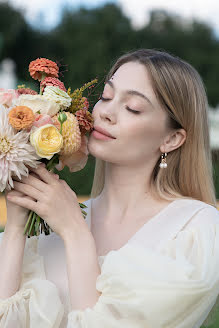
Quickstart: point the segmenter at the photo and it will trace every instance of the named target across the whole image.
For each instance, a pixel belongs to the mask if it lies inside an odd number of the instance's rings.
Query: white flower
[[[55,101],[56,103],[60,105],[61,109],[65,109],[69,107],[71,104],[72,99],[71,98],[66,92],[57,87],[53,86],[46,86],[45,91],[44,89],[43,97],[44,97],[49,100]]]
[[[25,165],[36,168],[39,163],[37,160],[41,158],[36,154],[34,147],[30,144],[29,139],[30,133],[22,131],[18,132],[9,124],[8,118],[8,114],[11,108],[6,108],[0,104],[0,193],[6,189],[10,190],[14,187],[13,183],[12,176],[16,176],[21,180],[21,175],[28,176],[28,169]]]
[[[17,100],[16,104],[19,106],[26,106],[32,109],[34,113],[38,113],[36,112],[40,111],[40,114],[48,114],[46,115],[54,116],[60,109],[60,105],[54,101],[46,99],[43,95],[29,95],[24,94],[26,95],[20,95],[20,96]]]

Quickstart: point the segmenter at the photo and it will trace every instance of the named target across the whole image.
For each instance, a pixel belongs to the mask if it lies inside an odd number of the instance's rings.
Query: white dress
[[[179,199],[172,202],[142,226],[124,246],[117,250],[110,251],[107,255],[98,257],[101,268],[101,272],[96,281],[96,289],[102,293],[94,307],[83,310],[71,310],[70,306],[64,244],[61,238],[56,234],[35,236],[27,239],[25,247],[21,285],[19,291],[7,299],[0,299],[0,328],[147,328],[199,328],[204,323],[207,328],[211,323],[216,312],[217,304],[216,300],[219,293],[219,213],[217,209],[201,201],[190,199]],[[90,210],[91,200],[83,202],[88,206],[86,221],[90,229]]]

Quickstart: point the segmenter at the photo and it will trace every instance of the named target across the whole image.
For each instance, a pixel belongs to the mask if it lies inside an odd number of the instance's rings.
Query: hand
[[[29,195],[32,199],[18,195],[14,196],[10,201],[20,206],[24,207],[37,213],[40,217],[44,219],[55,233],[59,234],[63,241],[67,235],[75,238],[86,232],[90,231],[84,219],[75,193],[64,180],[58,179],[58,176],[53,173],[48,171],[43,165],[39,165],[37,169],[30,168],[30,171],[35,173],[35,176],[31,175],[22,178],[21,182],[15,181],[14,186],[15,190],[20,192],[25,195]]]
[[[28,196],[17,190],[14,189],[9,191],[7,190],[5,191],[7,212],[7,218],[6,227],[4,228],[14,229],[16,228],[20,230],[25,231],[24,230],[28,217],[30,211],[26,208],[16,204],[12,202],[9,198],[10,197],[17,196],[34,201],[33,197]],[[20,182],[21,180],[17,177],[13,177],[13,182],[17,181]],[[31,172],[28,174],[37,177],[36,173]]]
[[[7,220],[5,228],[12,229],[17,229],[23,231],[28,218],[29,211],[28,209],[15,204],[8,199],[8,196],[15,196],[24,197],[27,199],[31,200],[32,198],[23,194],[24,193],[22,193],[18,191],[12,190],[10,191],[5,191],[7,211]]]

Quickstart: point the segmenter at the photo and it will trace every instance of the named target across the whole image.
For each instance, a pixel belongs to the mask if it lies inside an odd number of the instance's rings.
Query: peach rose
[[[47,124],[51,124],[56,125],[52,123],[54,122],[53,121],[52,119],[49,115],[45,114],[35,114],[35,119],[33,125],[34,126],[39,128],[40,127]]]
[[[16,100],[19,96],[19,95],[16,90],[12,89],[6,89],[0,88],[0,104],[5,106],[6,107],[10,107],[14,105],[14,100]]]

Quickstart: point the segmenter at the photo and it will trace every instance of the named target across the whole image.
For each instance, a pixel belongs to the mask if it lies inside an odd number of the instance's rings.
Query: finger
[[[57,183],[57,179],[54,177],[55,175],[54,173],[50,172],[44,167],[41,164],[37,169],[33,168],[31,168],[31,172],[32,171],[38,175],[39,175],[39,176],[42,180],[43,181],[47,183],[48,184],[53,185]]]
[[[43,182],[37,174],[35,174],[29,173],[28,177],[22,177],[22,181],[18,180],[15,181],[21,182],[28,185],[29,185],[42,192],[45,191],[45,190],[47,186],[44,181]]]
[[[39,190],[35,188],[30,185],[23,183],[15,181],[14,182],[14,189],[18,191],[23,193],[24,194],[29,196],[35,200],[40,200],[42,198],[42,194]]]
[[[26,176],[22,176],[21,179],[19,177],[15,176],[13,176],[12,179],[19,182],[23,182],[25,177]],[[38,179],[39,179],[39,176],[33,172],[29,172],[29,173],[27,177],[31,175],[32,176]]]
[[[17,196],[12,196],[8,195],[7,198],[10,202],[14,203],[22,207],[26,208],[35,212],[39,211],[38,210],[38,207],[37,202],[36,202],[32,200],[27,197]]]
[[[29,196],[27,196],[21,192],[20,191],[12,190],[6,195],[6,200],[12,196],[13,198],[13,196],[17,196],[27,198],[34,201],[35,202],[36,200]]]
[[[14,196],[12,195],[16,196],[20,196],[25,195],[21,192],[13,189],[9,191],[5,194],[6,198],[9,194],[9,196]]]

